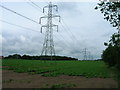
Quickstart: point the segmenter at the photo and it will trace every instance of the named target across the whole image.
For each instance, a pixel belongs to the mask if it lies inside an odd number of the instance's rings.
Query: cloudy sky
[[[61,16],[61,22],[59,23],[57,19],[53,19],[53,23],[59,25],[59,32],[57,32],[54,28],[54,40],[56,55],[68,56],[77,58],[82,59],[84,55],[83,52],[86,47],[87,50],[94,59],[98,59],[101,58],[101,54],[104,49],[106,48],[103,43],[108,42],[111,35],[116,32],[116,29],[111,26],[105,19],[104,21],[104,17],[100,11],[94,9],[97,4],[97,2],[52,2],[52,4],[54,4],[58,5],[59,12],[55,12],[53,8],[53,13]],[[3,14],[0,14],[0,40],[2,52],[0,54],[6,56],[11,54],[15,54],[15,53],[23,55],[23,54],[34,55],[40,55],[41,53],[42,48],[44,40],[45,28],[41,34],[40,31],[41,25],[33,22],[9,11],[0,7],[0,12]],[[23,15],[38,22],[40,17],[44,16],[46,13],[44,15],[42,12],[42,8],[47,5],[48,5],[48,2],[33,2],[41,8],[37,7],[28,0],[25,1],[27,2],[4,2],[0,3],[0,5],[2,5]],[[42,22],[43,26],[46,22],[46,20],[43,20]],[[23,27],[20,27],[14,26],[18,25]],[[16,25],[13,25],[7,24],[10,23]],[[5,23],[6,22],[4,21],[9,22]],[[26,28],[21,28],[24,27]],[[47,12],[47,8],[46,11]]]

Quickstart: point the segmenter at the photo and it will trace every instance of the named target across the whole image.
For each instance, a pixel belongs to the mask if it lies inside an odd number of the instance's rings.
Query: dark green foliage
[[[106,45],[107,47],[103,52],[102,56],[102,60],[110,66],[108,67],[115,67],[113,68],[117,69],[117,73],[115,73],[117,77],[116,77],[118,82],[119,88],[120,86],[120,34],[119,31],[116,35],[116,33],[112,35],[111,39],[110,39],[109,43],[104,43],[105,47]],[[112,23],[113,27],[117,27],[118,31],[119,30],[120,22],[120,2],[119,0],[115,2],[113,2],[101,1],[95,9],[100,9],[101,13],[103,13],[105,18],[103,18],[110,22],[111,25]]]
[[[119,69],[117,70],[120,70],[120,35],[115,33],[114,33],[109,41],[109,43],[104,43],[106,47],[107,45],[107,47],[103,52],[102,57],[103,61],[105,61],[111,68],[111,66],[115,66]]]
[[[105,47],[106,46],[108,47],[103,51],[102,58],[109,66],[115,66],[119,69],[117,70],[120,70],[120,36],[119,32],[118,34],[114,33],[116,34],[113,34],[109,42],[110,43],[104,43]],[[101,13],[103,13],[105,18],[103,18],[110,22],[111,25],[112,23],[113,27],[118,27],[120,24],[120,2],[119,0],[117,1],[113,2],[103,1],[99,1],[101,2],[97,4],[99,5],[94,8],[96,9],[100,9]]]
[[[120,47],[114,46],[110,47],[106,48],[107,49],[103,52],[102,59],[107,63],[108,63],[109,66],[114,66],[116,65],[119,66],[117,65],[120,58],[120,51],[119,53]]]
[[[13,54],[15,55],[10,55],[7,57],[4,58],[15,59],[21,59],[21,55],[17,54]]]
[[[25,60],[23,59],[30,60],[46,60],[44,61],[49,60],[51,60],[52,57],[52,60],[62,60],[60,61],[64,60],[62,61],[66,60],[68,61],[68,60],[72,61],[70,60],[77,60],[79,59],[75,58],[64,56],[51,56],[53,57],[49,56],[34,56],[24,55],[22,56],[18,54],[13,54],[15,55],[10,55],[4,58],[7,59],[21,59]]]
[[[103,13],[105,18],[103,18],[110,22],[111,25],[112,23],[113,27],[117,27],[119,23],[120,19],[120,12],[119,14],[120,11],[117,10],[120,8],[120,1],[115,2],[111,2],[101,1],[101,2],[97,4],[99,5],[94,8],[96,9],[100,9],[101,13]]]

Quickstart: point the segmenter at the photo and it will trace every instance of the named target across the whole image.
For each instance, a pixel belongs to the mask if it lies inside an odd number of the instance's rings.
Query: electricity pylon
[[[52,22],[52,18],[57,17],[59,17],[59,23],[60,21],[60,17],[61,16],[52,14],[53,9],[54,7],[57,12],[58,10],[58,9],[57,5],[52,5],[51,1],[49,4],[50,5],[45,6],[43,9],[43,13],[45,13],[45,8],[49,8],[48,9],[47,15],[43,16],[44,17],[40,17],[39,23],[41,24],[41,22],[42,18],[47,18],[47,23],[46,24],[41,26],[41,34],[44,26],[46,30],[45,35],[43,46],[42,50],[41,55],[46,55],[44,56],[50,55],[52,58],[53,54],[55,56],[54,42],[53,39],[53,27],[57,27],[57,33],[58,31],[58,25],[53,24]]]
[[[84,53],[84,57],[83,60],[87,60],[87,49],[85,48],[83,52]]]
[[[83,53],[83,60],[93,60],[93,55],[92,57],[90,50],[89,52],[87,48],[86,48],[82,51],[80,52]]]

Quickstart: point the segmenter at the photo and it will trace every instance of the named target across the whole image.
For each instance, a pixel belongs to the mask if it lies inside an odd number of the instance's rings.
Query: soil
[[[71,76],[63,75],[55,77],[46,77],[39,75],[41,74],[31,75],[27,73],[17,73],[10,70],[2,70],[2,88],[49,88],[56,85],[63,85],[61,84],[73,85],[72,88],[117,88],[118,86],[117,82],[112,78],[87,78],[79,76]]]

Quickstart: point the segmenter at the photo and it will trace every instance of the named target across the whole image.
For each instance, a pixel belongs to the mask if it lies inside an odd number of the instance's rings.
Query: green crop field
[[[40,74],[40,75],[48,77],[49,76],[53,76],[51,77],[61,75],[78,76],[93,77],[99,77],[104,78],[111,77],[110,75],[110,71],[104,63],[103,61],[47,61],[31,60],[19,60],[21,59],[17,60],[17,59],[14,60],[10,59],[12,60],[6,59],[8,60],[2,60],[2,63],[3,69],[13,70],[15,72],[21,73],[26,72],[30,74]]]

